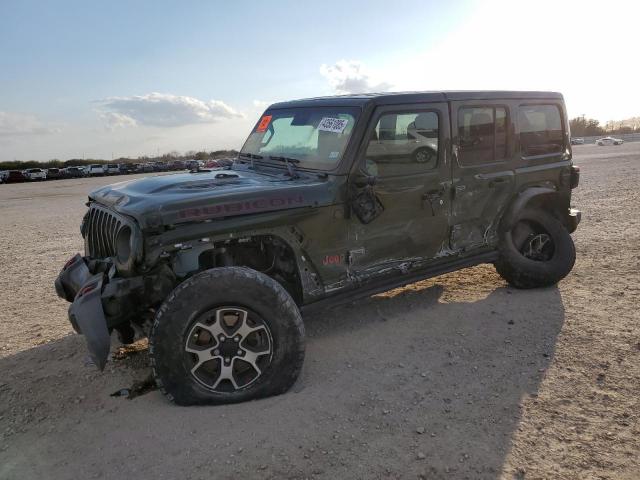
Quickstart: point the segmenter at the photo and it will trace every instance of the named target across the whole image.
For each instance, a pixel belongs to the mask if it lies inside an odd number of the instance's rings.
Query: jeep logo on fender
[[[345,255],[343,254],[335,254],[331,255],[327,255],[324,257],[322,262],[324,266],[331,265],[340,265],[344,263]]]
[[[255,199],[195,207],[185,209],[178,212],[179,219],[184,220],[207,218],[215,218],[233,215],[238,215],[277,210],[284,208],[305,206],[305,201],[302,195],[288,196],[263,197]]]

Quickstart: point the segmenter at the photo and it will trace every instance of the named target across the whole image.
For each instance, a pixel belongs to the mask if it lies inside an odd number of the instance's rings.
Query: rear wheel
[[[244,267],[225,267],[208,270],[188,279],[175,289],[159,310],[149,338],[153,372],[159,387],[169,399],[180,405],[233,403],[283,393],[293,385],[300,371],[304,357],[304,328],[298,308],[292,298],[280,284],[262,273]]]
[[[499,258],[495,263],[496,271],[512,285],[518,288],[533,288],[553,285],[565,277],[572,269],[575,262],[575,248],[570,234],[560,222],[547,212],[540,210],[525,210],[511,229],[502,234],[499,249]]]

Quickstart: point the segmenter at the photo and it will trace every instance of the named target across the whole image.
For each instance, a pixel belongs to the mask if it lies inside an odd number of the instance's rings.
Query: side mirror
[[[356,178],[354,181],[355,186],[360,188],[368,186],[374,186],[377,182],[377,177],[368,175],[370,176],[364,176]]]
[[[373,176],[364,176],[356,178],[352,184],[355,188],[351,188],[349,205],[350,209],[363,224],[368,224],[382,214],[384,207],[372,187],[377,182],[377,177]]]

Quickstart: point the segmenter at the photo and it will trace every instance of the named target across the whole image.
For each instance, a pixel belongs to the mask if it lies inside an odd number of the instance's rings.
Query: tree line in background
[[[32,161],[18,161],[0,162],[0,170],[22,170],[30,168],[63,168],[68,166],[115,163],[140,163],[161,161],[168,162],[175,160],[206,160],[230,157],[234,157],[239,153],[235,150],[217,150],[212,152],[202,151],[189,151],[183,154],[173,151],[158,157],[142,156],[135,159],[121,157],[110,161],[99,159],[72,159],[64,161],[54,159],[46,162]],[[608,121],[603,128],[598,120],[587,118],[583,115],[570,120],[570,129],[572,137],[582,137],[621,134],[640,133],[640,116],[621,121]]]
[[[30,168],[62,168],[70,166],[83,166],[92,164],[133,163],[160,162],[168,162],[178,160],[189,160],[193,159],[207,161],[205,160],[233,157],[237,157],[238,151],[234,150],[217,150],[212,152],[200,151],[190,151],[183,154],[174,151],[158,157],[142,156],[135,159],[122,157],[111,160],[111,161],[99,159],[71,159],[64,161],[54,159],[46,162],[32,161],[18,161],[0,162],[0,171],[5,170],[22,170]]]
[[[572,137],[582,137],[618,134],[623,134],[640,133],[640,117],[636,117],[621,121],[608,121],[603,128],[598,120],[586,118],[583,114],[582,116],[574,118],[570,120],[570,129]]]

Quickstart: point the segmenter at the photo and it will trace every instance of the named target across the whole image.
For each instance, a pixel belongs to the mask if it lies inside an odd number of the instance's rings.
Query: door
[[[496,240],[497,223],[504,208],[514,189],[515,181],[513,166],[514,151],[512,137],[513,128],[509,107],[505,104],[479,104],[475,102],[452,102],[452,127],[455,131],[452,166],[453,176],[453,184],[451,246],[454,251],[467,251],[494,244]]]
[[[423,264],[447,247],[450,181],[450,165],[446,148],[449,138],[448,108],[446,102],[433,104],[399,105],[378,107],[373,115],[349,181],[352,211],[349,226],[349,251],[347,261],[350,273],[362,277],[373,276],[398,269],[404,272]]]

